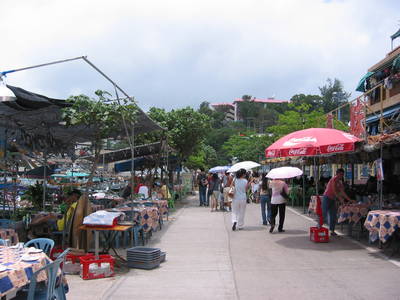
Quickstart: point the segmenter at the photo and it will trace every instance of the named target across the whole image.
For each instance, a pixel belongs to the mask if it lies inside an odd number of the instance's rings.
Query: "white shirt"
[[[269,187],[272,189],[271,204],[281,204],[286,203],[285,197],[284,199],[281,195],[281,193],[282,189],[286,189],[285,190],[288,195],[288,189],[287,185],[284,181],[280,180],[273,180],[269,182]]]
[[[248,183],[246,179],[242,178],[238,179],[235,179],[234,183],[235,187],[235,194],[233,198],[233,201],[245,201],[247,200],[246,189],[247,183]]]
[[[144,186],[140,186],[138,192],[138,194],[142,194],[144,195],[143,198],[146,199],[149,197],[149,191],[148,187],[143,185]]]

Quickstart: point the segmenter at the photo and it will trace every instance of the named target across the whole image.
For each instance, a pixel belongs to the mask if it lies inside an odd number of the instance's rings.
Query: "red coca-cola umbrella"
[[[354,151],[355,143],[362,140],[353,135],[339,130],[328,128],[310,128],[303,130],[293,132],[281,138],[271,145],[265,150],[265,156],[268,158],[295,156],[314,156],[322,154],[327,154]]]

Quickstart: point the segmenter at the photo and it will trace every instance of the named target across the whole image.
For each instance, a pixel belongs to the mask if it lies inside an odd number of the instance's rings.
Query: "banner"
[[[326,128],[333,128],[333,115],[334,114],[330,113],[328,115],[327,113]]]
[[[350,104],[350,133],[359,138],[365,138],[365,112],[364,105],[365,105],[359,96],[356,101]]]
[[[376,177],[378,181],[382,181],[384,180],[383,163],[382,159],[377,159],[376,162]]]

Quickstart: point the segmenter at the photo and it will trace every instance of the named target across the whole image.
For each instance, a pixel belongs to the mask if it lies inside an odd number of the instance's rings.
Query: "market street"
[[[158,247],[167,252],[167,260],[160,268],[148,271],[144,270],[132,269],[126,274],[112,278],[87,281],[83,281],[77,276],[68,276],[70,287],[69,299],[244,299],[399,299],[399,288],[400,267],[386,259],[381,255],[372,253],[349,239],[341,236],[335,237],[327,244],[309,242],[308,229],[315,223],[294,212],[291,208],[287,209],[285,228],[286,232],[270,234],[265,226],[260,225],[260,209],[258,204],[247,205],[245,224],[245,230],[232,232],[229,212],[210,212],[208,208],[199,207],[197,197],[191,196],[186,201],[185,205],[175,213],[168,227],[154,235],[148,246]]]

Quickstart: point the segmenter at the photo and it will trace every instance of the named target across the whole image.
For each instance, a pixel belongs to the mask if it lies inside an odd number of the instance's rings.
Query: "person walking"
[[[260,182],[259,173],[255,171],[253,173],[251,185],[252,197],[253,202],[258,203],[259,203],[259,198],[260,190],[259,192]]]
[[[200,172],[198,176],[197,177],[197,181],[199,188],[199,198],[200,206],[206,206],[206,195],[207,187],[208,183],[206,175],[204,171],[204,169],[200,169]]]
[[[351,202],[351,200],[345,192],[344,187],[343,181],[344,173],[344,169],[340,168],[336,172],[336,176],[330,179],[326,187],[323,197],[322,207],[323,217],[324,222],[328,223],[331,234],[333,236],[337,235],[335,231],[336,222],[337,216],[337,208],[336,201],[344,202],[344,198]]]
[[[268,184],[268,179],[265,175],[267,174],[263,174],[261,183],[260,188],[260,197],[261,213],[263,225],[268,225],[268,223],[271,224],[271,195],[270,190]],[[267,214],[266,212],[267,209]]]
[[[269,231],[271,234],[274,230],[275,226],[275,220],[279,209],[279,221],[278,232],[284,232],[283,225],[284,225],[285,215],[286,202],[288,197],[288,187],[285,181],[277,179],[271,181],[269,186],[272,190],[271,203],[271,227]]]
[[[234,189],[234,193],[232,201],[232,230],[234,231],[238,228],[240,231],[244,225],[244,221],[246,205],[247,196],[246,195],[249,185],[247,179],[245,179],[246,173],[246,169],[241,169],[236,172],[236,178],[233,183]]]
[[[218,176],[218,174],[214,173],[212,176],[212,178],[209,184],[209,189],[211,192],[210,200],[211,212],[215,211],[217,210],[218,198],[219,198],[221,182]]]
[[[233,176],[231,176],[227,171],[225,174],[223,186],[223,190],[224,206],[229,210],[231,210],[231,206],[232,198],[233,197],[229,196],[229,192],[230,188],[233,183]]]

